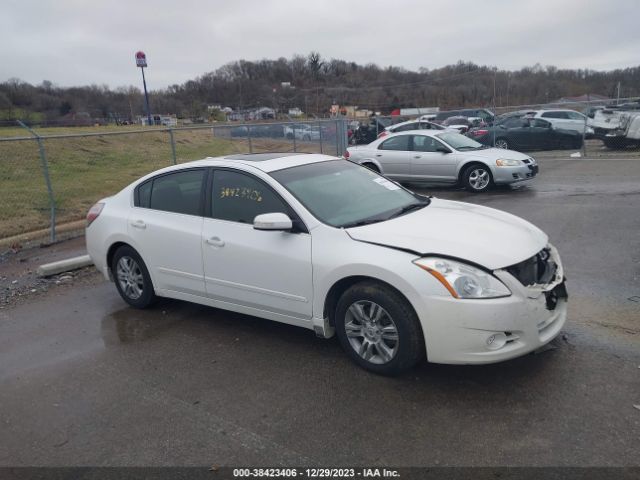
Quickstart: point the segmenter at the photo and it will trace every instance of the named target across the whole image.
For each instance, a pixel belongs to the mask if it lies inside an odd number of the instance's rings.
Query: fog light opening
[[[486,343],[488,350],[497,350],[505,346],[507,342],[507,336],[503,333],[495,333],[486,338]]]

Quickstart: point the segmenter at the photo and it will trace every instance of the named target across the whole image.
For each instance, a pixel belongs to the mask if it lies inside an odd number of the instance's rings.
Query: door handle
[[[417,159],[419,159],[423,157],[420,155],[416,155],[412,158]]]
[[[217,247],[223,247],[226,243],[218,237],[214,236],[207,239],[206,242],[208,244]]]
[[[380,157],[383,155],[381,154],[376,154],[376,157]]]
[[[131,226],[132,226],[139,229],[146,229],[146,224],[144,221],[140,220],[136,220],[131,222]]]

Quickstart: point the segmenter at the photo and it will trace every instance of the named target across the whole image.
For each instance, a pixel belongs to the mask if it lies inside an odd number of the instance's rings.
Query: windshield
[[[450,146],[457,150],[465,151],[466,150],[472,150],[484,148],[486,147],[480,143],[473,140],[461,134],[452,132],[446,132],[435,135],[442,140]]]
[[[319,220],[332,226],[345,228],[383,221],[422,207],[429,203],[429,199],[414,194],[369,169],[345,160],[336,160],[297,166],[273,172],[270,175],[286,188]]]

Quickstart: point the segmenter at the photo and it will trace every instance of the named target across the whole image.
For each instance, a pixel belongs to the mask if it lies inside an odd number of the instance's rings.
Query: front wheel
[[[484,165],[477,164],[469,167],[464,171],[461,179],[464,187],[469,191],[476,193],[487,191],[491,186],[493,181],[490,169]]]
[[[425,356],[424,337],[416,314],[406,299],[389,287],[373,282],[363,282],[350,287],[341,297],[336,308],[335,319],[336,332],[342,347],[355,363],[368,370],[383,375],[397,375],[412,367]]]
[[[116,251],[112,261],[112,270],[115,280],[116,287],[123,300],[133,307],[140,308],[146,308],[154,303],[156,299],[154,290],[149,273],[140,255],[131,246],[122,246]]]

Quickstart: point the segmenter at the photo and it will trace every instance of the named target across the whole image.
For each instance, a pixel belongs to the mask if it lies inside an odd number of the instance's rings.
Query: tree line
[[[352,105],[386,114],[397,108],[438,106],[442,109],[473,106],[485,107],[547,103],[562,97],[590,94],[598,94],[615,98],[620,83],[622,97],[640,97],[640,66],[609,71],[599,71],[587,69],[564,69],[538,65],[510,71],[463,61],[437,69],[420,68],[417,72],[395,66],[381,67],[372,63],[364,65],[338,59],[325,59],[315,51],[306,56],[296,55],[289,59],[283,58],[254,61],[240,60],[232,62],[192,80],[150,92],[151,113],[175,114],[182,118],[205,118],[210,112],[206,106],[217,105],[240,110],[263,106],[271,107],[280,112],[287,112],[289,108],[298,107],[309,115],[328,116],[330,104]],[[0,84],[0,119],[9,122],[18,118],[34,122],[57,122],[83,112],[93,119],[117,120],[132,119],[144,113],[144,98],[140,89],[133,86],[112,89],[106,86],[59,87],[45,80],[38,86],[13,78]]]

